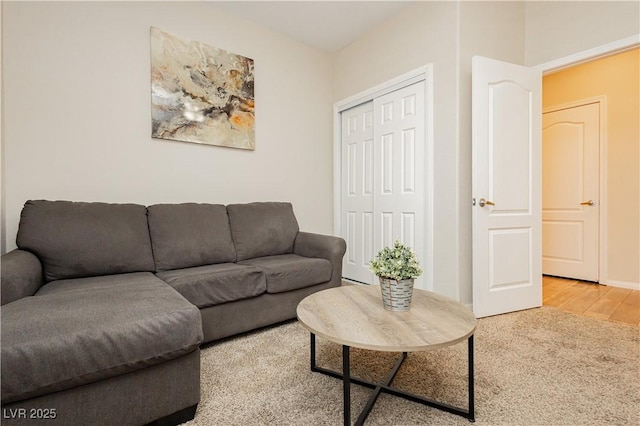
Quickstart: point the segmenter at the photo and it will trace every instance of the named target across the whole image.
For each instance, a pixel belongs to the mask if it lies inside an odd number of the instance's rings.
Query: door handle
[[[495,203],[491,201],[487,200],[486,200],[483,198],[481,198],[478,203],[480,207],[485,207],[483,206],[488,205],[495,206]]]
[[[593,202],[593,200],[590,200],[582,202],[581,201],[580,205],[587,206],[592,206],[596,203]]]

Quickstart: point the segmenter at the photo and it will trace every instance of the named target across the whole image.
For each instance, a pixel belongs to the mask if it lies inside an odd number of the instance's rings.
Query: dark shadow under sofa
[[[16,249],[1,257],[1,383],[3,424],[28,424],[47,419],[47,424],[76,425],[177,424],[193,417],[200,397],[200,344],[294,318],[297,303],[311,293],[340,285],[345,242],[339,237],[300,232],[291,204],[274,202],[224,205],[187,203],[150,205],[39,201],[28,201],[22,210]]]

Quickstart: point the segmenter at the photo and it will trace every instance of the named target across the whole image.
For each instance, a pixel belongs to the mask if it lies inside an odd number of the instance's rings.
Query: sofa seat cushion
[[[280,293],[307,287],[329,281],[332,275],[332,264],[326,259],[304,257],[293,254],[286,254],[284,255],[269,256],[243,261],[238,263],[244,265],[248,265],[260,268],[264,273],[266,277],[267,293]]]
[[[233,301],[255,297],[265,293],[267,288],[265,276],[259,268],[229,263],[225,263],[160,272],[156,275],[174,288],[188,300],[200,309]]]
[[[45,285],[36,294],[2,306],[1,388],[2,404],[67,389],[152,366],[196,350],[203,339],[200,311],[172,288],[151,273],[134,273],[120,275],[57,281]]]

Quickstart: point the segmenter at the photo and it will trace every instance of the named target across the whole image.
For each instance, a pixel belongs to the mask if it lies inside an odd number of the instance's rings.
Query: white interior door
[[[426,146],[425,81],[420,81],[379,96],[371,101],[341,112],[341,183],[341,233],[347,244],[347,250],[343,263],[343,278],[369,284],[377,284],[375,277],[370,271],[368,264],[379,249],[392,245],[397,238],[412,248],[424,267],[426,258],[425,211],[426,189]],[[426,288],[423,277],[416,279],[415,287]]]
[[[473,58],[472,85],[472,123],[473,135],[472,164],[474,205],[472,209],[473,231],[473,309],[476,316],[481,317],[541,306],[542,301],[541,234],[541,71],[490,59],[476,56]]]
[[[363,283],[372,283],[374,276],[368,269],[368,261],[373,258],[374,212],[373,196],[374,192],[374,133],[373,100],[345,111],[341,113],[342,163],[342,235],[346,242],[347,248],[343,263],[343,277]]]
[[[542,265],[544,274],[597,282],[599,277],[599,148],[600,141],[599,116],[599,103],[593,103],[543,114],[543,186],[542,219],[543,226]]]

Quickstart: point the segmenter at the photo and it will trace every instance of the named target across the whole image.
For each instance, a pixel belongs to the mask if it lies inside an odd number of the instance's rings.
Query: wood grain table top
[[[403,312],[393,312],[384,309],[379,285],[350,285],[325,290],[312,294],[301,301],[297,308],[297,315],[301,324],[312,333],[338,344],[365,349],[394,352],[406,352],[432,350],[448,346],[467,339],[474,333],[476,326],[476,319],[471,310],[453,299],[420,289],[414,289],[410,311]]]

